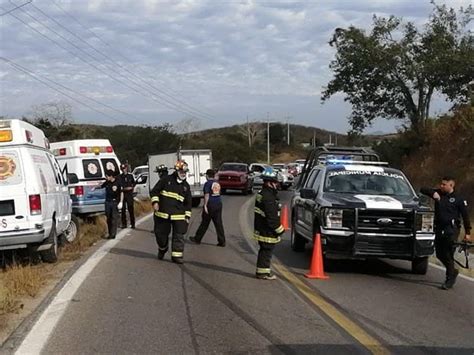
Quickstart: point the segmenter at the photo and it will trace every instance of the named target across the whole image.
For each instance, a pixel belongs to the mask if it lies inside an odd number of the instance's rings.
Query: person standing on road
[[[135,180],[133,176],[129,171],[129,167],[126,163],[121,165],[122,174],[120,175],[120,179],[122,184],[124,199],[123,207],[121,212],[122,224],[122,228],[127,228],[127,218],[126,213],[128,209],[129,215],[131,228],[135,229],[134,201],[133,195],[133,191],[136,184]]]
[[[208,169],[206,172],[207,181],[204,186],[204,204],[202,214],[202,221],[194,237],[190,237],[191,241],[197,244],[200,244],[208,228],[212,219],[216,230],[218,242],[217,246],[221,247],[225,247],[226,242],[222,219],[222,211],[221,188],[220,184],[214,180],[215,172],[213,169]]]
[[[458,240],[461,224],[461,217],[463,221],[465,232],[464,241],[471,241],[470,233],[471,227],[467,208],[468,204],[467,201],[457,194],[454,189],[455,185],[455,179],[451,177],[443,177],[439,189],[423,188],[419,192],[430,197],[435,200],[435,242],[436,256],[446,268],[446,279],[441,288],[446,290],[451,289],[454,285],[459,272],[454,265],[454,254],[455,248],[454,243]]]
[[[123,203],[123,198],[122,185],[121,181],[117,178],[116,173],[112,170],[106,170],[106,181],[100,185],[91,188],[92,192],[93,191],[98,188],[105,188],[105,211],[107,223],[108,233],[107,239],[115,239],[118,225],[118,219],[119,211],[122,207]]]
[[[278,179],[277,172],[270,168],[266,168],[261,175],[264,183],[261,191],[256,195],[254,229],[254,237],[258,242],[260,247],[258,253],[256,275],[257,279],[270,280],[275,280],[276,276],[271,271],[271,261],[273,250],[276,244],[280,242],[280,237],[284,232],[284,228],[280,222],[280,207],[278,197]]]
[[[191,211],[192,199],[190,187],[186,180],[186,174],[188,170],[187,163],[179,159],[175,165],[175,172],[170,175],[162,177],[154,187],[151,192],[151,200],[154,210],[154,229],[158,247],[158,259],[162,260],[168,250],[169,240],[169,235],[172,229],[172,248],[171,257],[172,261],[179,264],[183,264],[184,240],[184,236],[187,231],[188,226],[191,216]]]

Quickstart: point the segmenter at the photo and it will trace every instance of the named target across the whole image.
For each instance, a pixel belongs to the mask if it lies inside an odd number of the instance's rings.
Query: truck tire
[[[427,273],[429,261],[428,257],[420,257],[412,260],[412,272],[413,274],[424,275]]]
[[[57,235],[55,222],[53,219],[53,224],[50,233],[48,237],[43,243],[46,244],[52,244],[52,246],[48,249],[40,252],[41,259],[45,262],[50,263],[55,263],[58,259],[58,255],[59,251],[58,246],[58,237]]]
[[[80,229],[80,223],[78,217],[74,215],[71,215],[71,220],[69,225],[67,229],[62,235],[63,242],[70,243],[71,243],[78,237]]]
[[[198,207],[201,201],[201,198],[192,198],[192,207]]]
[[[292,250],[296,252],[303,252],[305,251],[306,241],[304,238],[295,231],[295,224],[293,219],[292,222],[290,237],[290,241]]]

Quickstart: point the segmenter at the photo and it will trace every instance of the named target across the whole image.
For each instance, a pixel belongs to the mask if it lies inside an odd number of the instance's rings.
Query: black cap
[[[207,177],[208,176],[213,177],[215,176],[215,170],[213,169],[208,169],[206,172]]]

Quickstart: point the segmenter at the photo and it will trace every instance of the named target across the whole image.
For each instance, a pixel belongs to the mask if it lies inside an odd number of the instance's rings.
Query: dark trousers
[[[126,227],[127,223],[126,213],[128,209],[130,219],[130,223],[132,227],[135,227],[134,205],[133,193],[131,192],[125,192],[124,195],[123,204],[121,213],[122,221],[122,226]]]
[[[208,205],[208,212],[207,214],[203,208],[202,215],[202,220],[200,226],[199,226],[195,236],[196,241],[200,242],[203,238],[208,228],[211,221],[212,220],[216,230],[217,238],[219,244],[225,244],[226,241],[222,219],[222,204],[217,204],[215,205]]]
[[[154,216],[154,229],[155,235],[159,250],[166,252],[169,247],[169,235],[172,229],[172,254],[171,252],[172,259],[180,259],[183,257],[184,247],[184,236],[187,230],[188,225],[186,221],[172,221],[168,219],[165,219]]]
[[[271,262],[273,251],[275,244],[273,243],[259,242],[260,249],[259,249],[257,261],[257,269],[256,274],[260,275],[271,274]]]
[[[117,230],[118,220],[118,214],[119,216],[117,205],[118,207],[118,202],[114,201],[106,201],[105,204],[105,211],[107,222],[108,232],[109,238],[115,238]]]
[[[446,230],[440,230],[436,231],[435,242],[436,256],[446,268],[446,279],[447,281],[453,278],[455,273],[454,256],[455,248],[454,243],[457,239],[459,234],[459,230],[450,228]]]

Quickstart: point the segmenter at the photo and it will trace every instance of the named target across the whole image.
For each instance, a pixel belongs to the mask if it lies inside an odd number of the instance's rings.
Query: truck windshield
[[[247,167],[246,165],[238,164],[223,164],[219,170],[222,171],[232,171],[243,172],[247,172]]]
[[[337,170],[327,172],[324,188],[325,192],[360,194],[392,195],[399,196],[413,196],[413,192],[408,182],[402,174],[395,172],[373,171],[349,170]]]

